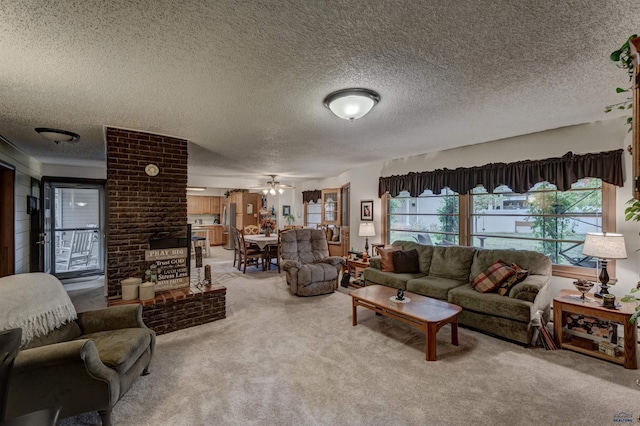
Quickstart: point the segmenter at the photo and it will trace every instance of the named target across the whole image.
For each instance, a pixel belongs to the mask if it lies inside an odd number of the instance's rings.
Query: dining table
[[[266,270],[266,256],[267,252],[265,249],[267,245],[276,244],[278,243],[278,238],[277,234],[273,235],[267,236],[263,234],[257,234],[253,235],[245,235],[244,238],[245,242],[253,243],[256,244],[263,253],[263,270]]]

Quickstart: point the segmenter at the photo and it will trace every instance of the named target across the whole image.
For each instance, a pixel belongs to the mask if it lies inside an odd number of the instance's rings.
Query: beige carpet
[[[515,425],[611,425],[619,412],[629,413],[636,420],[640,414],[640,388],[635,384],[640,372],[569,351],[546,351],[540,348],[526,348],[466,329],[460,328],[460,347],[451,346],[448,325],[438,333],[437,362],[426,362],[424,336],[410,326],[359,309],[360,325],[351,326],[351,302],[346,288],[327,296],[301,298],[290,295],[286,287],[284,273],[252,271],[244,275],[231,268],[228,252],[219,250],[214,253],[213,271],[227,285],[227,319],[159,337],[150,375],[140,378],[113,409],[114,425]],[[61,425],[100,425],[97,413],[62,420]]]

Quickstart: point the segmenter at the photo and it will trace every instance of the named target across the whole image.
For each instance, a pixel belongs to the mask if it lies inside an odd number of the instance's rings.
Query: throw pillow
[[[399,273],[416,273],[420,272],[419,267],[419,259],[417,249],[413,249],[408,251],[396,251],[392,252],[393,263],[394,267],[394,272]]]
[[[387,272],[394,272],[393,252],[402,250],[400,246],[391,246],[390,247],[380,248],[377,249],[381,259],[381,270]]]
[[[471,285],[474,289],[481,293],[491,292],[496,290],[511,276],[515,273],[514,269],[501,260],[498,260],[478,275],[472,280]]]
[[[508,296],[509,293],[512,287],[521,282],[527,277],[529,273],[528,270],[524,270],[516,264],[514,262],[511,266],[514,270],[514,274],[509,277],[506,281],[501,284],[497,291],[499,295]]]

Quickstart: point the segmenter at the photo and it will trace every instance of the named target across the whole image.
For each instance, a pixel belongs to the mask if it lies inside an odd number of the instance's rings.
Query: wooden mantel
[[[633,98],[632,105],[632,160],[633,164],[632,168],[633,172],[633,197],[640,201],[640,112],[640,41],[640,37],[636,37],[630,41],[630,48],[634,64],[634,75],[632,81],[632,94]]]

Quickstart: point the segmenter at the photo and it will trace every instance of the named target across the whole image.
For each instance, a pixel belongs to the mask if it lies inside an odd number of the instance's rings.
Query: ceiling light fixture
[[[187,187],[186,190],[189,191],[204,191],[207,189],[203,187]]]
[[[352,121],[365,115],[381,100],[379,94],[372,90],[360,88],[351,88],[336,91],[328,95],[324,100],[324,105],[332,111],[337,117],[347,120]]]
[[[69,131],[50,128],[35,128],[34,130],[38,133],[45,138],[58,144],[61,142],[67,142],[72,143],[77,141],[81,137],[77,134]]]
[[[251,189],[258,189],[262,190],[263,194],[267,195],[268,194],[272,195],[276,195],[276,190],[280,195],[284,194],[284,189],[293,189],[294,187],[290,185],[284,184],[280,184],[280,182],[275,180],[276,175],[268,175],[272,178],[268,182],[267,180],[266,185],[260,185],[251,187]]]

